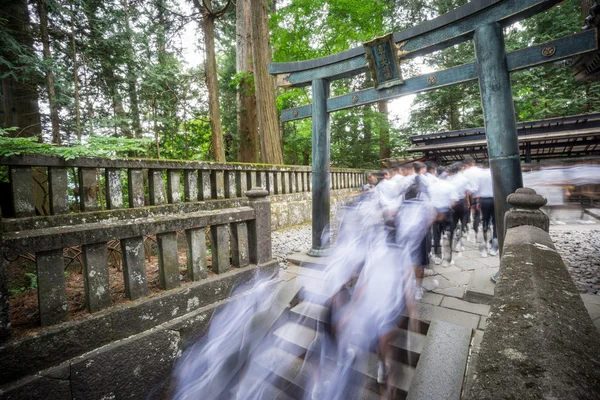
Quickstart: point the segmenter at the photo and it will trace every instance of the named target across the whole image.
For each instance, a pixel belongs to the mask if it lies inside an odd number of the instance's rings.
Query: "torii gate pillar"
[[[504,239],[504,214],[509,208],[507,196],[523,186],[518,139],[513,99],[506,57],[503,31],[499,22],[476,28],[474,39],[475,49],[477,60],[477,66],[488,149],[489,159],[493,182],[496,225],[498,236],[500,253],[502,251]]]
[[[322,256],[329,246],[330,212],[330,117],[327,111],[327,100],[329,96],[329,82],[323,79],[314,79],[312,83],[312,194],[312,246],[308,254],[312,256]]]

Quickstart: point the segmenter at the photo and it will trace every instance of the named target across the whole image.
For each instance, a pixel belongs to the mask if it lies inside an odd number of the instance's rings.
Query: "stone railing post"
[[[248,225],[249,256],[250,262],[257,265],[261,265],[271,261],[272,257],[271,238],[271,206],[268,197],[268,191],[263,188],[254,187],[245,193],[249,200],[250,205],[255,211],[255,219],[250,221]]]
[[[504,215],[504,225],[506,230],[517,226],[528,225],[537,227],[547,232],[549,231],[549,217],[539,209],[547,203],[547,199],[540,195],[530,188],[518,188],[515,193],[511,194],[507,197],[507,201],[513,207]]]
[[[10,337],[11,329],[10,321],[9,302],[8,282],[7,281],[8,277],[7,270],[7,263],[4,257],[4,251],[2,237],[2,231],[1,226],[2,222],[1,211],[0,214],[0,343],[6,340]]]

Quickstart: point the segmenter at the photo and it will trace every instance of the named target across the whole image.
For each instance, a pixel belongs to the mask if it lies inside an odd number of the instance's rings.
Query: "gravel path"
[[[293,253],[309,250],[312,242],[312,228],[310,224],[306,224],[271,232],[273,258],[278,260],[280,267],[286,267],[288,263],[284,260],[286,256]]]
[[[583,293],[600,295],[600,229],[576,230],[552,230],[551,227],[550,234],[558,251],[564,260],[571,275],[579,291]]]

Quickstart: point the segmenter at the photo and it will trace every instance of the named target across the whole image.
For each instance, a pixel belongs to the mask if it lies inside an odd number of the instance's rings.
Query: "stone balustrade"
[[[539,209],[547,200],[531,189],[522,188],[507,197],[512,209],[505,214],[506,235],[500,265],[499,276],[476,367],[473,385],[463,398],[470,399],[596,399],[600,390],[600,340],[596,329],[560,255],[556,250],[548,232],[550,219]]]
[[[245,191],[255,187],[264,187],[271,195],[307,192],[311,190],[311,167],[293,166],[276,166],[260,164],[234,164],[136,159],[82,158],[67,161],[53,156],[30,155],[0,158],[0,166],[8,166],[11,196],[10,207],[5,205],[3,215],[19,218],[36,216],[36,205],[34,201],[34,179],[32,168],[41,168],[47,175],[47,182],[38,182],[48,196],[48,214],[53,215],[123,209],[212,200],[242,198]],[[331,189],[359,188],[365,181],[364,171],[349,169],[331,169]],[[77,194],[69,196],[70,191]],[[78,200],[75,207],[75,196]]]
[[[207,278],[206,242],[206,231],[209,231],[212,260],[211,271],[216,274],[226,273],[233,267],[242,268],[251,264],[262,265],[271,261],[270,226],[270,204],[266,197],[268,192],[262,189],[254,189],[247,192],[250,199],[249,206],[209,211],[200,211],[125,220],[106,221],[2,233],[2,252],[11,254],[34,253],[37,267],[38,304],[41,326],[58,324],[67,320],[67,304],[64,249],[75,246],[81,246],[86,308],[91,313],[111,307],[111,288],[109,280],[109,264],[107,242],[119,239],[126,298],[136,300],[148,295],[144,236],[155,236],[158,252],[159,285],[162,290],[169,290],[180,286],[180,277],[177,231],[185,231],[188,279],[192,282]],[[3,326],[8,327],[8,321],[2,321]],[[2,313],[5,319],[8,313]]]

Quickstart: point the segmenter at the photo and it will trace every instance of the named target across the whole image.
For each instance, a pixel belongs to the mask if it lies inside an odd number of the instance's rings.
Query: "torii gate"
[[[359,47],[317,59],[286,63],[272,63],[268,65],[269,73],[276,76],[279,87],[299,87],[312,85],[312,104],[282,111],[282,121],[312,117],[312,247],[308,254],[315,256],[322,255],[329,244],[322,242],[322,233],[329,227],[330,217],[330,131],[329,116],[331,112],[475,80],[479,80],[489,157],[494,186],[495,213],[501,250],[504,242],[504,215],[508,208],[506,197],[522,186],[519,151],[515,115],[509,73],[598,50],[598,29],[594,28],[549,42],[506,53],[502,27],[543,12],[562,1],[560,0],[475,0],[434,19],[409,29],[372,40]],[[424,55],[473,38],[475,46],[476,62],[403,80],[398,65],[400,60]],[[329,98],[329,86],[331,81],[360,74],[370,70],[374,73],[375,87],[336,97]]]

